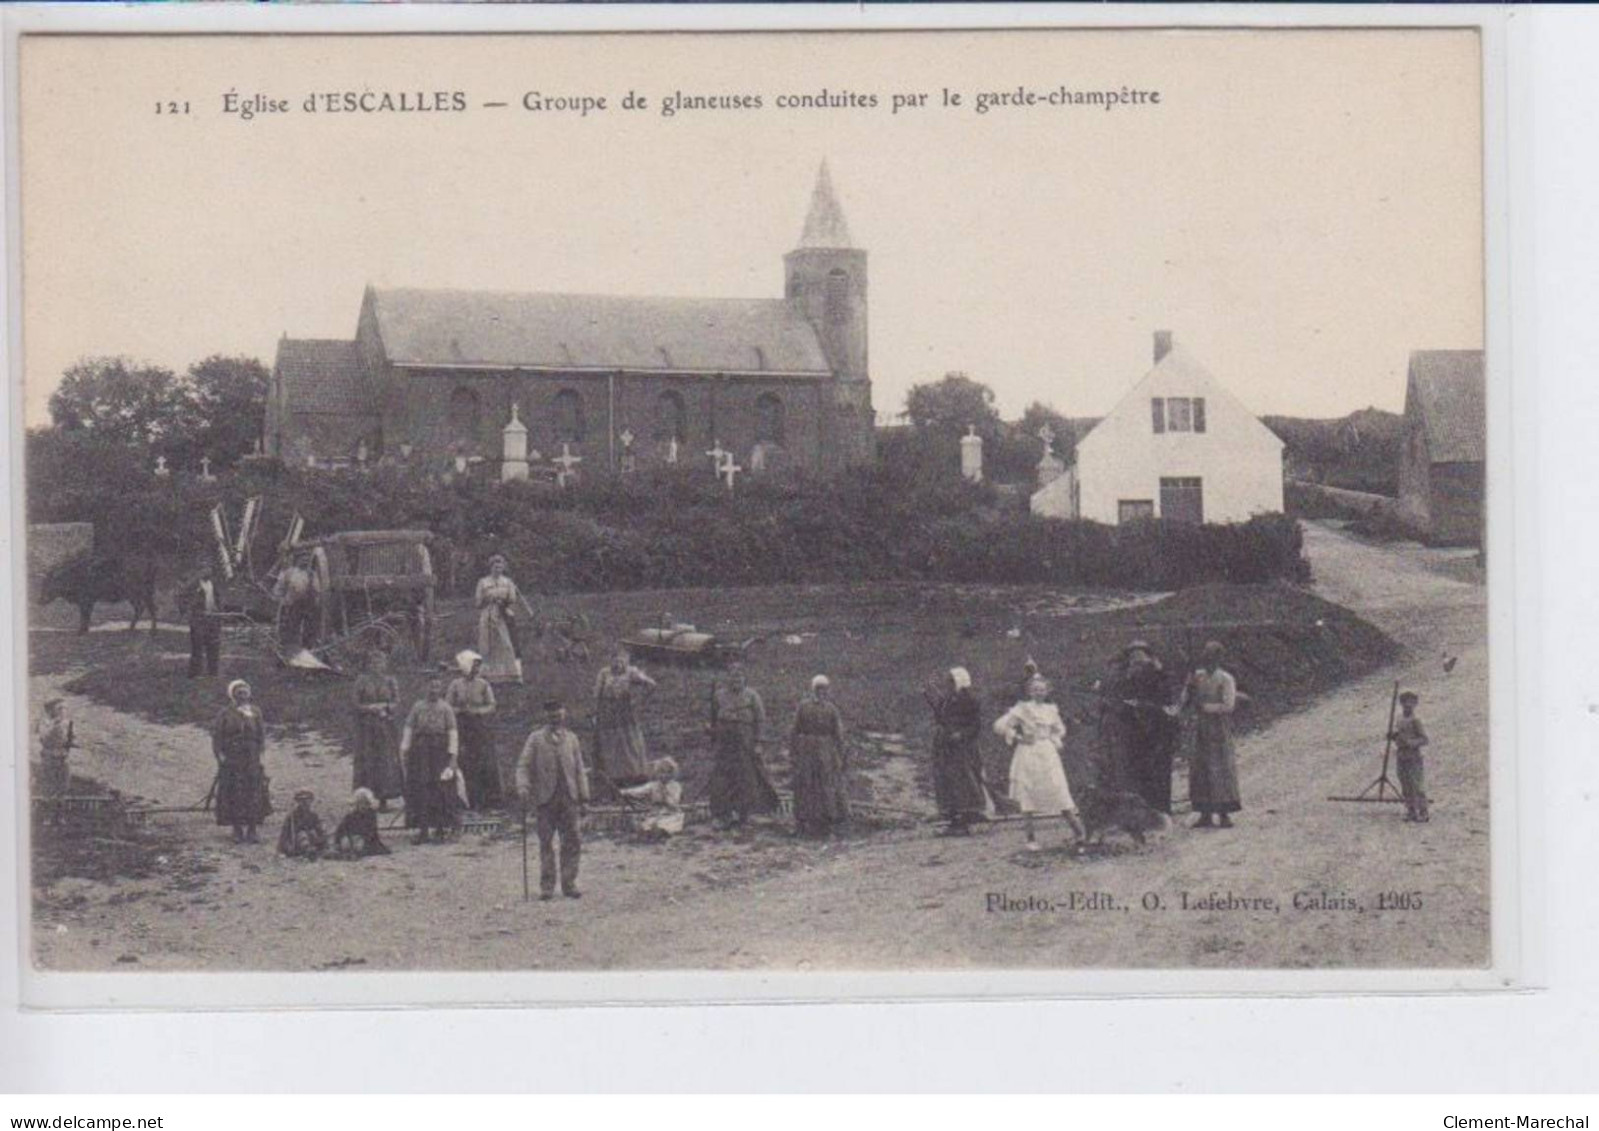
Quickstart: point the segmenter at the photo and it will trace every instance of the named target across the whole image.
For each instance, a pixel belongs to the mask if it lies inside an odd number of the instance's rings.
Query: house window
[[[1202,482],[1199,477],[1161,477],[1160,482],[1160,517],[1168,521],[1203,524],[1203,495]]]
[[[770,393],[760,395],[756,402],[756,439],[758,443],[784,444],[785,414],[783,403],[777,395]]]
[[[1165,398],[1152,398],[1152,417],[1153,431],[1158,434],[1165,432],[1189,432],[1206,433],[1206,414],[1205,397],[1169,397]]]
[[[554,423],[556,442],[581,443],[585,434],[585,423],[581,395],[574,389],[564,389],[557,393],[554,402]]]
[[[1133,500],[1125,499],[1118,502],[1118,524],[1126,524],[1146,520],[1151,520],[1155,517],[1154,500]]]
[[[662,391],[656,399],[654,438],[663,443],[675,438],[680,443],[685,442],[687,438],[685,423],[686,413],[684,402],[681,394],[673,390]]]

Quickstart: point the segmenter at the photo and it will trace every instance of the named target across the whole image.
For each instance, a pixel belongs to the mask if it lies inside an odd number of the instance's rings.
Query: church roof
[[[364,363],[354,341],[315,339],[293,339],[285,337],[279,340],[275,369],[284,386],[285,402],[296,412],[360,415],[370,415],[375,409]]]
[[[853,247],[846,220],[836,197],[828,166],[824,159],[819,168],[810,205],[799,244],[800,248],[840,249]]]
[[[1414,408],[1426,433],[1430,460],[1436,463],[1484,461],[1486,424],[1484,358],[1482,351],[1464,350],[1413,351],[1410,358],[1409,379]]]
[[[792,373],[825,375],[830,370],[814,330],[798,308],[780,299],[713,299],[446,290],[372,288],[370,302],[388,361],[405,366]]]

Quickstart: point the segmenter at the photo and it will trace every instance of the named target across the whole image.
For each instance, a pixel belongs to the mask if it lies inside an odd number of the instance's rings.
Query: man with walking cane
[[[574,899],[582,896],[576,884],[581,854],[580,816],[590,797],[588,773],[578,737],[567,727],[565,705],[554,698],[545,702],[546,724],[530,733],[516,765],[516,786],[523,810],[524,868],[526,859],[526,816],[529,805],[534,809],[540,860],[540,900],[552,900],[558,875],[563,896]]]

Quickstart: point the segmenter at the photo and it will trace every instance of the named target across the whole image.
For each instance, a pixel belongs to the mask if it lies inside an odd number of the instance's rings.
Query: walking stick
[[[521,841],[522,863],[522,882],[524,899],[525,903],[530,900],[528,845],[528,831],[527,808],[525,800],[521,807]]]

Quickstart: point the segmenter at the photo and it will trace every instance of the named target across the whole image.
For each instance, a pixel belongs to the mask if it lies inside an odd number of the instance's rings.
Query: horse
[[[155,559],[104,555],[83,555],[60,564],[48,571],[42,579],[39,600],[41,607],[60,599],[75,604],[80,612],[79,634],[87,634],[94,606],[101,602],[127,602],[133,607],[129,630],[134,631],[142,617],[148,612],[151,634],[155,634],[157,609],[155,596],[157,569]]]

